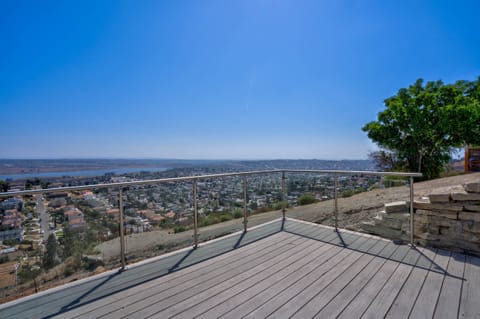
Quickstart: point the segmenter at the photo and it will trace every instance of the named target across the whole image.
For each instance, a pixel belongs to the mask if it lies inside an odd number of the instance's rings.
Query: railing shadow
[[[365,254],[397,262],[444,275],[455,279],[464,280],[463,278],[450,273],[431,258],[416,247],[408,245],[409,249],[412,249],[416,255],[409,259],[415,262],[406,260],[404,255],[402,258],[397,258],[393,255],[389,256],[384,256],[380,254],[375,254],[368,251],[368,249],[363,249],[355,248],[345,242],[341,229],[334,231],[337,235],[336,240],[325,240],[308,234],[309,228],[312,227],[327,227],[320,225],[309,225],[310,227],[300,228],[293,231],[288,229],[283,231],[296,235],[328,244],[338,246]],[[450,252],[443,250],[435,250],[435,252],[439,254],[450,254]],[[408,246],[404,244],[399,244],[392,241],[391,244],[401,246]],[[289,219],[293,223],[298,222],[293,219]],[[359,233],[355,236],[365,236]],[[353,232],[348,231],[349,235]]]
[[[92,287],[86,284],[85,289],[79,296],[77,293],[68,297],[68,289],[61,297],[65,299],[65,303],[52,313],[46,314],[41,318],[50,318],[64,314],[72,310],[115,294],[141,285],[174,272],[184,269],[211,259],[242,247],[253,244],[282,231],[281,229],[282,225],[280,221],[256,228],[247,232],[242,232],[235,236],[230,236],[224,239],[179,252],[179,253],[131,268],[121,272],[120,271],[106,277],[101,277],[94,282]],[[33,301],[32,307],[37,307],[42,305],[41,296]]]
[[[45,318],[50,318],[61,314],[69,311],[81,305],[81,303],[82,299],[89,295],[93,292],[109,282],[121,274],[121,273],[120,269],[119,271],[115,273],[108,276],[101,281],[93,287],[79,296],[68,304],[62,307],[57,313],[44,317]]]

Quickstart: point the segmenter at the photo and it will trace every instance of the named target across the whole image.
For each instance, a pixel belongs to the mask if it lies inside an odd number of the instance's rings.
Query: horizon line
[[[370,160],[367,158],[342,158],[338,159],[318,158],[175,158],[149,157],[1,157],[0,161],[11,160],[147,160],[180,161],[267,161],[290,160],[308,160],[331,161],[359,161]]]

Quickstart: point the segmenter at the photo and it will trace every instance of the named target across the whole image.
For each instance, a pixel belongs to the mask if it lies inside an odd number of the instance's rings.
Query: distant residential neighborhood
[[[10,288],[34,279],[36,275],[60,264],[70,265],[63,268],[64,276],[92,265],[83,257],[95,253],[95,248],[99,243],[109,241],[119,236],[120,219],[118,201],[118,187],[77,191],[59,192],[7,198],[0,202],[0,243],[2,268],[0,274],[5,277],[0,288],[6,296]],[[192,227],[194,208],[191,182],[170,182],[153,185],[129,187],[124,189],[124,227],[126,234],[140,233],[163,229],[173,233],[182,232]],[[318,169],[319,162],[325,166],[326,162],[308,161],[258,161],[248,163],[242,162],[172,169],[164,172],[142,172],[119,175],[111,174],[96,177],[40,179],[17,181],[10,181],[9,190],[36,189],[55,187],[125,182],[159,178],[204,175],[241,171],[273,169],[283,166],[294,169],[301,168]],[[197,186],[197,198],[200,227],[243,217],[243,186],[241,177],[225,177],[199,180]],[[287,173],[286,183],[287,191],[286,206],[294,207],[306,203],[331,199],[334,192],[333,176],[327,174]],[[247,179],[247,211],[249,215],[282,208],[282,187],[281,174],[251,175]],[[339,178],[339,194],[346,196],[378,187],[380,179],[359,175]],[[329,162],[326,168],[360,170],[365,162]]]

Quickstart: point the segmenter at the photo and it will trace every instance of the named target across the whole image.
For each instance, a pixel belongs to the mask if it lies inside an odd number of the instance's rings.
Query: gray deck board
[[[297,294],[275,311],[271,316],[275,318],[288,318],[295,314],[305,303],[315,297],[317,293],[322,291],[337,278],[341,276],[343,272],[360,259],[363,255],[363,253],[357,251],[353,251],[336,265],[336,266],[332,268],[320,278],[311,278],[312,284],[306,289]],[[376,244],[376,241],[365,240],[359,248],[360,250],[369,248]]]
[[[375,274],[384,266],[388,259],[380,258],[374,258],[364,269],[360,271],[356,277],[347,284],[335,297],[330,300],[326,306],[317,313],[316,318],[336,318],[342,311],[358,294],[370,281]],[[378,253],[385,252],[389,257],[400,247],[392,243],[387,243],[383,250]]]
[[[150,281],[137,289],[131,289],[117,293],[115,300],[103,299],[98,302],[92,304],[88,304],[80,309],[75,309],[69,313],[75,315],[94,311],[97,317],[110,312],[109,308],[114,307],[113,303],[126,302],[132,303],[143,298],[139,291],[148,291],[153,288],[158,292],[163,286],[165,290],[171,289],[178,290],[184,287],[188,290],[192,281],[198,278],[205,278],[204,276],[220,275],[229,271],[228,267],[239,267],[244,263],[251,259],[255,259],[262,255],[275,254],[284,244],[288,237],[284,234],[278,234],[267,239],[260,244],[250,247],[246,247],[241,251],[237,250],[210,260],[208,260],[194,267],[188,268],[180,272],[175,272],[167,277],[160,280],[156,280]]]
[[[128,308],[124,309],[117,304],[113,304],[113,310],[106,315],[106,318],[115,318],[133,313],[144,314],[151,305],[166,308],[173,306],[179,302],[197,294],[211,286],[215,286],[232,278],[243,275],[248,267],[252,267],[261,266],[275,258],[277,259],[285,253],[287,253],[293,249],[293,247],[289,247],[289,243],[284,243],[282,246],[274,250],[251,259],[245,259],[243,264],[227,269],[223,273],[214,272],[206,277],[199,277],[194,280],[178,286],[173,282],[169,286],[172,288],[163,289],[163,286],[153,288],[147,291],[143,290],[141,286],[136,293],[134,299],[130,299]],[[156,305],[155,301],[162,301]]]
[[[256,308],[250,309],[244,313],[248,315],[244,318],[265,318],[297,295],[311,286],[313,282],[312,278],[321,278],[340,263],[346,258],[354,252],[351,250],[342,249],[335,255],[319,266],[311,273],[303,278],[287,289],[282,291],[271,300],[270,300]],[[350,244],[352,245],[366,242],[366,238],[356,238],[358,239]],[[230,316],[228,317],[235,318]]]
[[[144,283],[172,272],[200,262],[237,248],[245,246],[272,235],[281,231],[282,221],[276,221],[248,232],[243,236],[233,236],[202,247],[202,249],[184,251],[167,257],[159,261],[142,265],[133,271],[117,272],[109,276],[100,276],[95,279],[75,285],[64,290],[60,293],[48,293],[4,309],[0,309],[1,318],[21,318],[46,317],[61,313],[85,304],[105,297],[133,286]],[[289,223],[289,227],[295,229],[301,227],[295,223]]]
[[[396,262],[394,258],[386,263],[385,268],[380,271],[373,279],[362,293],[362,298],[356,298],[342,314],[339,318],[350,318],[353,313],[361,314],[361,318],[383,318],[390,307],[401,288],[408,277],[415,264],[420,257],[417,251],[406,246],[403,246],[397,250],[399,256],[403,253],[404,257],[401,262]],[[409,263],[403,263],[404,260],[414,260],[413,265]],[[352,305],[354,305],[352,310]]]
[[[432,318],[435,311],[435,309],[444,279],[451,253],[448,251],[438,250],[434,260],[435,264],[431,268],[427,276],[423,286],[411,311],[410,318]],[[451,305],[455,307],[455,302]]]
[[[311,272],[320,264],[330,258],[336,253],[340,252],[340,248],[330,245],[322,245],[322,247],[315,251],[315,255],[312,255],[313,259],[306,263],[300,264],[298,268],[290,268],[285,270],[280,277],[275,278],[275,281],[271,280],[265,281],[251,287],[210,309],[197,317],[199,318],[226,317],[237,318],[248,312],[249,309],[254,309],[264,303],[278,292],[287,289],[296,282]]]
[[[480,284],[480,258],[475,257],[471,256],[467,256],[467,261],[465,267],[465,275],[464,273],[465,281],[463,282],[462,293],[460,303],[459,317],[464,318],[480,318],[480,305],[479,307],[480,300],[479,296],[480,296],[479,290]]]
[[[363,270],[368,267],[371,267],[370,263],[375,259],[374,254],[382,250],[386,245],[384,241],[379,241],[354,263],[348,267],[345,271],[315,296],[311,299],[294,314],[293,318],[312,318],[316,316],[320,310],[332,300],[339,293]]]
[[[283,224],[279,221],[267,224],[241,235],[236,235],[206,244],[196,249],[188,249],[135,266],[123,272],[100,276],[18,301],[0,306],[0,318],[251,318],[408,318],[480,318],[480,258],[446,251],[398,245],[380,238],[342,230],[336,232],[331,228],[288,219]]]
[[[148,303],[145,308],[143,302],[139,304],[142,308],[134,313],[142,317],[147,317],[152,315],[163,318],[168,318],[179,313],[184,311],[209,298],[218,294],[227,289],[235,289],[245,283],[254,283],[261,279],[261,277],[280,270],[280,269],[296,259],[301,258],[312,252],[314,248],[311,241],[300,236],[290,247],[281,254],[271,257],[266,261],[259,262],[258,259],[249,264],[245,270],[228,278],[219,279],[218,277],[201,286],[196,286],[180,294],[173,296],[163,301],[161,305]]]
[[[237,296],[246,290],[251,289],[251,292],[261,290],[264,286],[281,281],[286,276],[290,273],[296,271],[301,267],[308,263],[313,262],[316,258],[322,252],[323,244],[317,242],[302,251],[300,256],[297,254],[292,256],[278,264],[261,272],[237,285],[233,287],[226,285],[221,293],[215,294],[211,289],[204,294],[209,297],[193,307],[185,309],[178,315],[174,318],[188,318],[192,316],[196,317],[208,311],[217,306],[220,306],[224,309],[228,309],[228,303],[225,301]]]
[[[465,264],[465,255],[457,253],[453,253],[449,260],[447,271],[434,315],[434,318],[443,319],[454,318],[458,316],[463,279]]]
[[[425,249],[423,253],[427,260],[420,259],[415,268],[411,272],[409,277],[401,289],[395,300],[388,311],[386,315],[387,318],[407,318],[412,311],[412,307],[415,303],[432,266],[436,255],[436,250]]]

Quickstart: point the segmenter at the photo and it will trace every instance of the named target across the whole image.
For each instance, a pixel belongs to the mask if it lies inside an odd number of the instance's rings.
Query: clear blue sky
[[[419,78],[449,82],[461,79],[473,80],[480,75],[480,6],[478,1],[362,1],[243,0],[235,1],[30,1],[4,0],[0,3],[0,105],[1,115],[0,158],[71,158],[75,157],[233,159],[285,158],[362,159],[374,148],[360,128],[384,108],[383,100]]]

